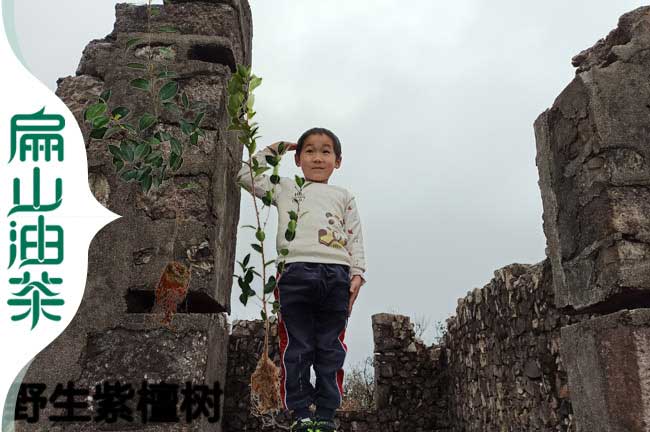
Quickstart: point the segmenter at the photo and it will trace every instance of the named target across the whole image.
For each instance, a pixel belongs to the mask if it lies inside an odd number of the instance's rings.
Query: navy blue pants
[[[274,291],[275,297],[280,303],[278,326],[281,367],[281,392],[284,408],[289,410],[302,409],[314,403],[318,407],[334,410],[340,407],[343,394],[343,366],[348,346],[343,342],[348,320],[349,291],[350,287],[349,267],[345,265],[301,262],[294,262],[286,265]],[[315,388],[310,381],[310,368],[312,364],[316,375],[316,383]]]

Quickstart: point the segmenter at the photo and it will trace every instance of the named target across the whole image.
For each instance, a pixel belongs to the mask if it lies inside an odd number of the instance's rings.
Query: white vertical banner
[[[17,386],[11,387],[19,373],[35,356],[62,333],[72,320],[79,307],[85,289],[89,245],[97,231],[120,216],[103,207],[94,197],[89,188],[85,145],[80,128],[71,112],[61,100],[29,72],[16,57],[9,43],[5,29],[5,19],[0,19],[0,57],[3,67],[3,75],[0,81],[0,215],[2,222],[0,226],[0,328],[3,352],[0,358],[0,405],[3,409],[3,426],[12,421],[14,412],[4,412],[5,405],[14,407]]]

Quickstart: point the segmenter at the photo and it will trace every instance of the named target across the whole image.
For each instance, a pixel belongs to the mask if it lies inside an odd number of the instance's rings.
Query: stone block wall
[[[555,307],[551,268],[548,259],[534,265],[512,264],[495,271],[493,279],[482,288],[476,288],[458,301],[457,314],[447,320],[447,331],[444,340],[449,378],[449,412],[454,431],[463,432],[496,431],[562,431],[575,430],[569,389],[566,368],[560,353],[560,330],[563,326],[582,320],[584,316],[568,316]]]

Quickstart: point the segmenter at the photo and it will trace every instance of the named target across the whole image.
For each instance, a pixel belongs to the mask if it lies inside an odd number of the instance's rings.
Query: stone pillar
[[[383,313],[372,315],[372,322],[375,350],[374,364],[375,368],[375,402],[377,414],[377,422],[383,425],[385,430],[441,430],[448,426],[445,392],[444,360],[441,356],[442,352],[439,346],[426,347],[422,341],[415,337],[414,325],[408,316]]]
[[[59,79],[57,93],[73,112],[86,137],[90,186],[97,199],[109,209],[123,216],[99,232],[90,245],[88,276],[84,297],[75,318],[65,332],[36,357],[22,382],[46,383],[48,398],[58,383],[74,382],[75,387],[90,388],[106,380],[132,384],[136,393],[129,403],[135,421],[110,425],[113,429],[221,431],[221,422],[209,423],[206,415],[188,424],[180,407],[185,381],[212,386],[216,380],[224,390],[228,336],[226,313],[230,313],[230,300],[241,189],[233,179],[241,163],[242,147],[234,133],[226,131],[229,121],[226,109],[226,85],[237,64],[250,66],[252,29],[250,8],[246,0],[167,2],[152,19],[152,31],[162,26],[174,26],[179,33],[153,32],[147,35],[146,7],[117,3],[115,29],[103,39],[93,40],[86,47],[75,75]],[[126,183],[116,175],[107,145],[120,143],[111,139],[88,142],[89,128],[83,122],[83,112],[106,88],[112,91],[109,107],[128,106],[137,119],[147,106],[146,94],[130,87],[128,82],[139,74],[125,65],[142,60],[147,54],[146,42],[127,50],[126,42],[135,37],[150,38],[155,51],[162,46],[170,47],[174,55],[170,68],[178,73],[180,89],[193,101],[205,103],[207,108],[202,125],[207,135],[185,150],[183,166],[167,184],[149,196],[142,195],[137,183]],[[166,263],[174,259],[189,264],[190,258],[194,264],[188,295],[173,320],[174,331],[164,328],[150,313],[154,302],[154,291]],[[152,385],[162,381],[180,385],[178,396],[179,423],[142,423],[137,405],[139,389],[144,378]],[[62,412],[48,403],[39,423],[16,422],[16,430],[104,430],[109,426],[98,422],[50,424],[46,416]],[[180,125],[171,113],[162,112],[163,129],[181,139]],[[178,186],[192,181],[194,188],[178,190],[178,206],[173,203],[171,180]],[[175,245],[170,243],[179,206],[187,219],[179,223]],[[223,394],[218,404],[223,407]]]
[[[547,243],[547,254],[552,264],[556,305],[569,313],[597,313],[614,315],[582,322],[562,329],[561,357],[571,359],[567,364],[571,396],[579,431],[650,431],[650,406],[633,395],[650,395],[650,381],[646,377],[650,355],[639,342],[648,334],[648,321],[644,319],[650,306],[650,145],[650,79],[650,23],[650,7],[641,7],[621,16],[616,28],[593,46],[574,57],[572,62],[577,68],[575,77],[550,107],[535,120],[539,182],[544,208],[543,220]],[[633,317],[634,326],[622,317]],[[634,393],[619,390],[635,388]],[[634,308],[634,312],[615,312]],[[615,339],[633,336],[633,340]]]

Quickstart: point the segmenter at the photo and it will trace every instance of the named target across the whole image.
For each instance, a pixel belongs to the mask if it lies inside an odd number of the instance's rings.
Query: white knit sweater
[[[276,237],[276,247],[279,258],[286,263],[297,262],[332,263],[350,266],[350,278],[359,274],[362,278],[362,286],[366,281],[364,273],[366,268],[361,221],[354,196],[347,189],[335,185],[306,181],[300,194],[300,189],[293,178],[280,177],[280,182],[274,185],[266,171],[255,178],[255,195],[261,199],[268,190],[275,188],[273,205],[278,209],[278,231]],[[237,175],[237,181],[243,188],[252,193],[251,176],[248,165],[243,164]],[[299,215],[294,239],[290,242],[284,236],[290,220],[289,212],[293,210]],[[252,156],[257,160],[260,167],[268,166],[265,156],[275,156],[268,147],[257,152]],[[288,249],[289,253],[282,259],[281,249]]]

